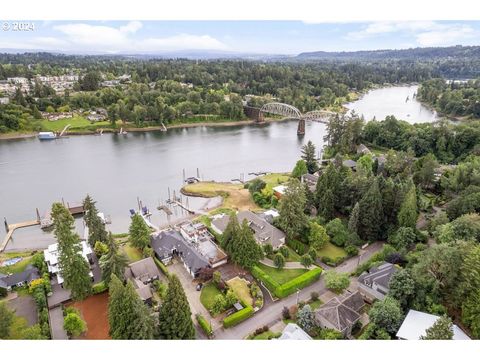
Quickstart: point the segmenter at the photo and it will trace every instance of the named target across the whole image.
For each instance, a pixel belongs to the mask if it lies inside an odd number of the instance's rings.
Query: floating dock
[[[30,221],[26,221],[24,222],[7,225],[8,229],[8,231],[1,245],[0,246],[0,252],[4,251],[15,230],[20,228],[33,226],[38,225],[40,224],[39,220],[34,220]]]

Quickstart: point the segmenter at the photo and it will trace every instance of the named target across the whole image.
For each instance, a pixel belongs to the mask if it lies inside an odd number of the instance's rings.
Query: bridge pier
[[[297,130],[297,135],[305,135],[305,119],[299,119]]]

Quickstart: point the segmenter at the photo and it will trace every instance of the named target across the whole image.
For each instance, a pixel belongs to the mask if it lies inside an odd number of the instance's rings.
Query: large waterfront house
[[[398,339],[407,340],[419,340],[421,337],[426,335],[426,330],[430,328],[440,317],[438,316],[410,309],[398,331],[396,335]],[[470,340],[470,337],[463,332],[458,326],[454,324],[453,327],[453,340]]]
[[[131,281],[134,286],[137,293],[142,300],[146,303],[150,305],[153,297],[153,294],[151,289],[151,285],[155,280],[159,280],[161,276],[160,272],[154,261],[151,257],[146,258],[130,264],[125,268],[125,279]]]
[[[227,255],[214,243],[213,238],[204,225],[200,225],[189,223],[182,223],[175,229],[160,232],[152,237],[151,244],[156,256],[162,263],[167,264],[176,256],[181,259],[185,267],[192,277],[198,276],[201,270],[205,268],[216,268],[226,263],[228,259]]]
[[[396,266],[387,262],[385,262],[377,266],[372,267],[368,271],[361,274],[358,279],[359,289],[360,292],[366,301],[370,303],[377,299],[382,300],[387,294],[389,290],[389,284],[390,280],[393,275],[397,270]]]
[[[48,246],[48,248],[44,252],[44,257],[47,264],[48,270],[52,276],[56,276],[58,285],[62,285],[64,281],[61,275],[58,258],[59,256],[58,247],[58,243],[55,243]],[[86,240],[81,240],[81,249],[79,252],[89,264],[90,266],[93,265],[93,252],[90,246]],[[93,281],[93,273],[94,272],[90,271],[90,276]]]
[[[258,244],[262,245],[269,244],[276,250],[285,244],[285,233],[271,224],[264,218],[250,211],[242,211],[237,213],[237,218],[239,223],[242,224],[245,219],[251,229]],[[220,235],[224,232],[230,220],[229,215],[224,214],[224,215],[215,219],[211,223],[212,229]]]
[[[360,320],[360,312],[365,303],[360,293],[357,291],[352,293],[348,293],[342,296],[336,297],[332,299],[315,311],[315,318],[318,325],[324,328],[333,329],[342,333],[344,337],[349,337],[351,334],[352,328],[356,322]]]

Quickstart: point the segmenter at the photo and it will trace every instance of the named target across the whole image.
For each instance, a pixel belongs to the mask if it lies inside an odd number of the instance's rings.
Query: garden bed
[[[253,299],[250,293],[250,290],[248,286],[248,282],[244,279],[238,278],[240,277],[236,277],[226,282],[229,287],[229,288],[233,290],[238,299],[242,300],[244,302],[249,305],[253,305]]]
[[[216,296],[219,295],[223,295],[223,294],[212,281],[203,286],[200,296],[200,300],[203,306],[210,312],[214,302]]]

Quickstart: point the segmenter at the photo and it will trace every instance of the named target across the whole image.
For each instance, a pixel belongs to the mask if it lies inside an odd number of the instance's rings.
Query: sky
[[[323,23],[313,23],[298,21],[34,21],[34,29],[29,31],[12,31],[13,21],[0,22],[0,49],[42,50],[71,53],[106,53],[110,54],[131,53],[161,53],[185,50],[194,50],[249,53],[258,54],[282,54],[291,55],[311,51],[348,51],[460,45],[480,45],[480,21],[433,21],[387,22]]]

